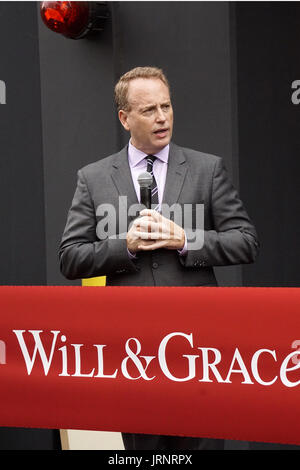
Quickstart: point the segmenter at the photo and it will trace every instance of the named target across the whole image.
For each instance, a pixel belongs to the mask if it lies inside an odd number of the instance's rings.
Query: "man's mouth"
[[[155,131],[154,130],[154,134],[161,138],[165,137],[167,134],[169,129],[167,128],[163,128],[159,129]]]

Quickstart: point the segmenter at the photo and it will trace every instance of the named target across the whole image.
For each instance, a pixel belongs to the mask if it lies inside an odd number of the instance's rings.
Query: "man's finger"
[[[154,250],[156,249],[165,247],[167,245],[167,241],[165,240],[158,240],[158,241],[144,245],[139,245],[138,248],[143,251],[149,251]]]
[[[151,217],[153,218],[155,222],[159,222],[162,218],[161,214],[158,212],[154,210],[148,209],[143,209],[140,213],[141,216],[146,216]]]
[[[142,231],[152,232],[156,232],[160,231],[160,229],[159,225],[155,222],[154,222],[149,219],[139,222],[141,223],[138,226],[141,232]]]
[[[143,239],[162,240],[169,240],[170,238],[170,233],[168,233],[162,232],[158,230],[156,231],[148,232],[144,231],[138,232],[139,236],[139,238]]]

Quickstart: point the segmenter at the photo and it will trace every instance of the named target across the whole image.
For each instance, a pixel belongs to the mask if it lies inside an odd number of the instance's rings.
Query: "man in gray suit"
[[[85,278],[106,275],[107,285],[128,286],[217,286],[213,267],[254,262],[258,251],[258,242],[256,232],[236,191],[229,180],[221,158],[178,146],[171,142],[173,123],[173,114],[168,81],[161,70],[153,67],[137,67],[121,77],[115,88],[115,95],[119,118],[122,125],[131,135],[129,144],[118,153],[86,166],[78,172],[78,184],[69,213],[59,252],[61,271],[69,279]],[[223,441],[182,437],[123,434],[125,449],[222,449]],[[138,176],[147,170],[153,176],[152,191],[152,201],[155,207],[138,212],[140,199]],[[191,217],[185,217],[184,207],[191,208]],[[176,206],[176,210],[165,213],[162,209]],[[197,218],[199,206],[204,217]]]

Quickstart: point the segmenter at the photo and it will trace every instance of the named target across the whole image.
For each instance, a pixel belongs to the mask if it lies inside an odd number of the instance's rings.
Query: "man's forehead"
[[[158,100],[168,100],[170,99],[168,87],[158,78],[138,78],[133,80],[129,83],[128,92],[128,101],[132,104],[142,105],[146,105]]]

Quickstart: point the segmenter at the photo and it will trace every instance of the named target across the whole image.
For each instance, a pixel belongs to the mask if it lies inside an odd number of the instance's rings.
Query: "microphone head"
[[[142,172],[138,177],[138,182],[141,188],[151,188],[152,183],[153,179],[153,178],[151,174],[147,172]]]

